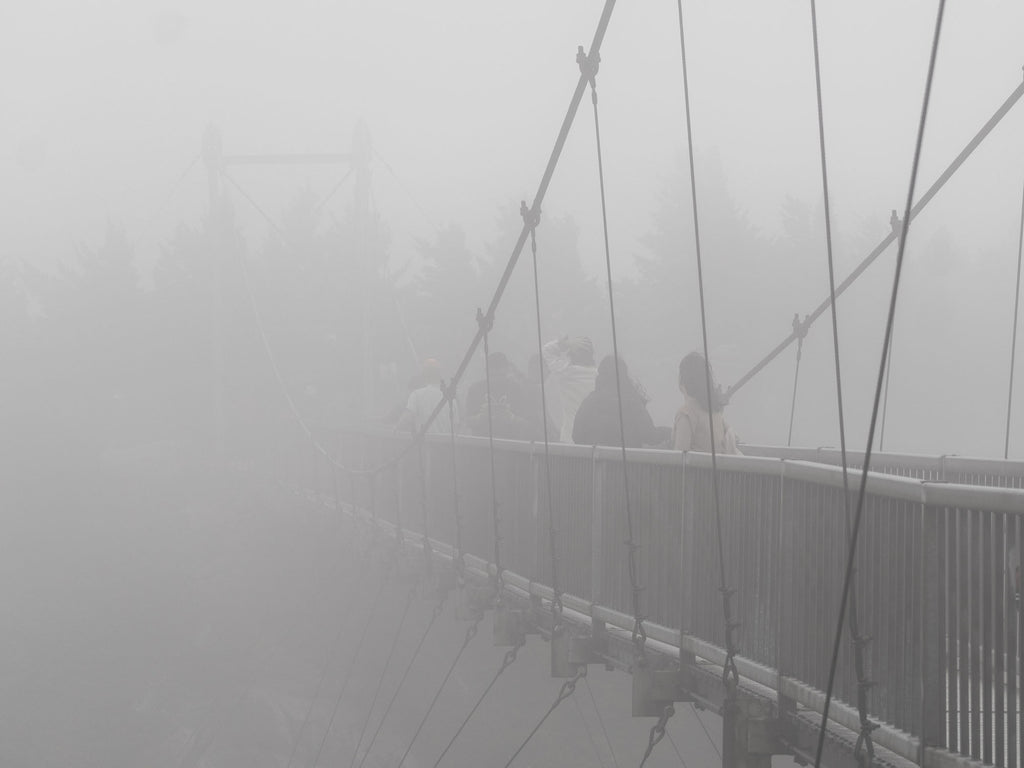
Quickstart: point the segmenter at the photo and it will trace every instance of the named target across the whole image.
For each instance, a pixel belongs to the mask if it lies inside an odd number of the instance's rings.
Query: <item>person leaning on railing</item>
[[[735,435],[723,418],[724,403],[721,392],[711,376],[711,392],[707,391],[708,367],[704,357],[699,352],[691,352],[680,361],[678,384],[684,398],[683,404],[677,412],[674,423],[672,444],[675,450],[711,452],[711,434],[709,424],[709,411],[711,412],[714,426],[715,448],[717,453],[739,454]]]

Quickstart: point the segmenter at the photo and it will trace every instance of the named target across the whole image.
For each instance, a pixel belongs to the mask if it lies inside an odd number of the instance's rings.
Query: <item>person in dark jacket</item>
[[[594,391],[583,400],[575,417],[572,435],[574,443],[588,445],[621,446],[620,428],[616,379],[616,357],[609,355],[604,358],[598,367]],[[626,363],[618,360],[618,377],[622,392],[622,423],[626,447],[638,447],[660,443],[660,438],[646,407],[647,397],[640,387],[629,377]]]

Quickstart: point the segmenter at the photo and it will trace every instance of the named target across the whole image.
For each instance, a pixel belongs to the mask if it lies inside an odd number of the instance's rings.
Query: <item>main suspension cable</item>
[[[602,220],[602,226],[612,344],[614,361],[617,413],[620,432],[620,443],[623,487],[626,515],[628,563],[634,622],[632,633],[632,641],[637,662],[641,664],[646,662],[645,644],[647,639],[641,607],[641,597],[642,587],[639,582],[637,558],[638,545],[635,538],[635,528],[630,494],[622,395],[622,385],[620,372],[613,284],[611,264],[606,198],[596,79],[600,63],[600,56],[596,52],[588,56],[580,45],[576,57],[581,71],[589,80],[593,110]]]
[[[847,456],[844,402],[843,398],[838,327],[830,198],[824,125],[816,0],[810,0],[811,20],[821,169],[830,300],[834,367],[842,470],[844,522],[848,546],[851,540],[851,521],[849,475]],[[874,759],[874,749],[871,733],[877,726],[870,721],[868,715],[867,695],[870,685],[866,677],[864,658],[865,640],[860,636],[855,585],[851,582],[849,604],[849,629],[855,655],[855,666],[858,688],[858,710],[860,725],[854,756],[859,760],[861,747],[865,748],[869,766]],[[834,684],[834,672],[837,667],[832,667],[826,689],[831,691]],[[885,383],[888,391],[888,376]]]
[[[854,520],[850,539],[829,675],[830,681],[834,681],[835,671],[838,664],[838,654],[851,587],[859,532],[866,494],[872,449],[879,410],[889,348],[894,321],[907,237],[912,216],[912,207],[932,87],[946,0],[939,0],[911,172],[898,246],[894,275],[878,372]],[[815,768],[820,768],[832,692],[831,685],[826,691],[815,759]]]
[[[1020,220],[1020,227],[1014,301],[1014,307],[1010,359],[1010,368],[1008,390],[1006,425],[1004,448],[1004,459],[1008,458],[1014,385],[1015,354],[1017,345],[1018,315],[1019,310],[1022,262],[1022,255],[1024,255],[1024,191],[1022,191],[1022,200]]]
[[[910,217],[915,218],[931,201],[1017,102],[1024,96],[1024,83],[1020,83],[938,177],[910,210]],[[891,244],[897,241],[901,227],[895,226],[836,288],[836,298],[843,294]],[[793,342],[798,338],[792,332],[769,352],[763,358],[726,390],[725,398],[728,402],[735,393],[759,373]],[[827,297],[806,316],[808,325],[813,324],[828,308],[831,298]]]

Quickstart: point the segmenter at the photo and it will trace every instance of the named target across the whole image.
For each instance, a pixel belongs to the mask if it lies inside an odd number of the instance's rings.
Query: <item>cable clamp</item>
[[[493,325],[494,319],[492,314],[485,315],[481,308],[477,309],[476,319],[478,326],[484,334],[490,333],[493,329]]]
[[[891,209],[890,222],[889,221],[893,234],[899,234],[901,230],[902,226],[902,222],[897,213],[896,209]]]
[[[441,384],[441,391],[444,399],[450,406],[455,402],[456,396],[456,384],[454,380],[449,380],[448,382],[442,381]]]
[[[809,315],[805,315],[803,320],[800,320],[798,313],[794,313],[792,324],[793,334],[800,344],[806,336],[810,326],[810,320]]]
[[[531,232],[536,229],[540,222],[540,209],[538,208],[535,210],[527,205],[526,201],[522,199],[520,207],[520,212],[525,224]]]
[[[586,54],[582,45],[579,45],[577,52],[576,61],[579,66],[581,74],[588,80],[592,89],[596,89],[596,76],[598,72],[600,63],[600,55],[598,51],[589,56]]]

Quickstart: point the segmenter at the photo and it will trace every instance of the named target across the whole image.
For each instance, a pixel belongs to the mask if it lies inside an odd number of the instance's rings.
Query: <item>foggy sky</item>
[[[399,178],[377,166],[374,201],[393,232],[392,261],[399,265],[414,255],[415,243],[450,221],[464,226],[474,249],[494,240],[498,207],[533,194],[576,79],[575,46],[589,44],[602,4],[599,0],[403,3],[375,1],[262,3],[101,1],[87,2],[21,3],[0,11],[0,80],[5,109],[0,129],[0,199],[4,214],[0,255],[48,266],[71,255],[74,243],[97,243],[109,220],[124,224],[143,264],[151,263],[178,220],[196,221],[206,206],[201,165],[175,185],[198,151],[203,128],[211,121],[221,127],[227,152],[346,151],[355,121],[365,119],[377,150]],[[780,207],[788,196],[821,206],[808,3],[750,1],[733,3],[685,2],[696,152],[722,167],[737,206],[768,235],[779,232]],[[823,2],[819,11],[827,137],[836,229],[872,243],[886,233],[889,209],[903,207],[936,4],[868,0],[854,4]],[[616,275],[629,276],[667,167],[685,148],[675,3],[619,3],[609,28],[598,77]],[[982,302],[1010,307],[1024,161],[1024,105],[1018,105],[912,229],[905,293],[912,298],[927,257],[920,249],[938,231],[952,238],[966,264],[979,263],[976,285],[961,284],[942,301]],[[924,189],[1021,80],[1024,5],[990,0],[949,4],[919,182]],[[586,266],[598,275],[602,256],[591,114],[585,101],[544,210],[577,218]],[[279,213],[303,183],[325,193],[338,179],[338,169],[259,169],[237,172],[270,213]],[[992,363],[982,374],[994,404],[1004,395],[1009,316],[1001,326],[965,329],[959,342],[982,346]],[[880,294],[843,307],[844,317],[877,333]],[[742,348],[718,363],[719,377],[728,383],[766,350]],[[778,317],[750,319],[788,331],[791,313],[809,311],[826,292],[791,297],[792,308]],[[991,452],[1000,408],[992,405],[984,437],[964,439],[965,452]],[[267,230],[254,211],[239,208],[240,220],[252,244]],[[840,277],[864,254],[839,252]],[[952,450],[930,440],[910,440],[907,449]],[[926,382],[909,378],[902,385],[909,400]],[[955,356],[955,345],[939,344],[934,354]],[[737,420],[759,405],[737,403]],[[831,426],[803,440],[826,440]]]

